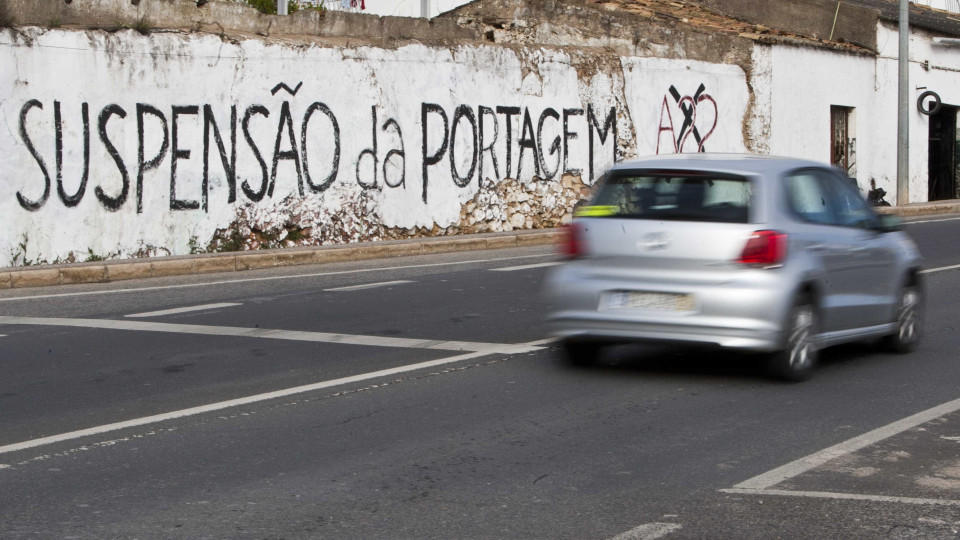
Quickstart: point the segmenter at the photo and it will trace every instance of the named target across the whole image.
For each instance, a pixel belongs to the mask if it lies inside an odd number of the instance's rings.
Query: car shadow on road
[[[567,362],[562,350],[558,347],[553,352],[557,362],[571,370],[594,374],[685,376],[707,379],[713,378],[738,379],[745,381],[773,381],[767,368],[765,355],[739,352],[713,347],[661,344],[613,345],[605,349],[596,363],[588,366],[575,366]],[[859,369],[863,365],[887,356],[875,342],[865,342],[841,345],[820,351],[818,372],[814,377],[834,370]]]

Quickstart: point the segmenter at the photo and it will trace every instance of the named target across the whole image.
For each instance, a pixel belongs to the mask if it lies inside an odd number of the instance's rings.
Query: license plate
[[[690,294],[632,291],[618,291],[604,293],[601,298],[600,309],[631,309],[657,311],[678,312],[694,311],[695,307],[694,296]]]

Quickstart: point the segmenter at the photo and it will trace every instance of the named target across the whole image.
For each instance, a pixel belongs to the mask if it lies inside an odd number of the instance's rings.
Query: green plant
[[[93,252],[92,248],[88,248],[88,255],[84,262],[91,262],[102,261],[106,259],[102,256],[98,255]]]
[[[306,1],[290,0],[288,4],[288,13],[292,13],[303,10],[308,10],[324,12],[325,8],[322,3],[316,4]],[[244,0],[247,4],[256,9],[261,13],[266,14],[277,14],[277,9],[276,0]]]
[[[148,35],[151,30],[151,26],[149,21],[146,16],[142,16],[135,21],[135,23],[130,27],[134,30],[143,35]]]
[[[49,21],[48,26],[50,28],[60,28],[62,24],[62,22],[60,18],[56,17]]]
[[[212,251],[219,252],[231,252],[242,251],[245,245],[243,235],[241,234],[239,222],[235,221],[231,225],[228,233],[226,237],[217,242]]]
[[[189,254],[196,254],[203,253],[206,251],[199,243],[197,235],[191,235],[188,241]]]

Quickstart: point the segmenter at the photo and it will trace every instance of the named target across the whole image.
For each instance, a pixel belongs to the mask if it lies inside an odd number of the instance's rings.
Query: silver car
[[[549,274],[545,290],[552,308],[547,321],[553,335],[560,338],[570,360],[581,365],[595,361],[604,345],[638,341],[662,341],[707,344],[737,350],[767,353],[769,366],[777,376],[794,381],[810,377],[820,348],[856,340],[881,337],[890,349],[904,353],[917,347],[922,327],[923,292],[920,279],[921,259],[915,245],[894,217],[874,214],[853,183],[827,165],[803,160],[739,155],[687,154],[652,158],[618,164],[598,183],[594,196],[565,229],[563,251],[568,260]]]

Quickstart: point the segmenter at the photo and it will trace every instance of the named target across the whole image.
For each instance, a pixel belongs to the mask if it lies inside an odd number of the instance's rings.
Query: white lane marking
[[[4,454],[123,429],[157,423],[260,402],[318,390],[343,385],[425,369],[483,357],[494,353],[494,351],[480,351],[361,374],[239,398],[110,424],[98,426],[2,446],[0,446],[0,454]],[[534,348],[528,344],[521,344],[517,347]]]
[[[932,223],[949,221],[960,220],[960,217],[955,217],[953,218],[936,219],[928,220],[914,221],[910,221],[904,220],[904,224],[907,225],[926,223]]]
[[[682,528],[681,524],[656,522],[654,523],[647,523],[613,537],[611,540],[653,540],[661,538]]]
[[[783,496],[853,500],[858,500],[925,505],[960,506],[960,500],[915,498],[877,495],[825,492],[803,491],[739,489],[733,488],[731,489],[720,489],[723,493],[771,496]]]
[[[960,268],[960,264],[955,264],[957,265],[953,265],[935,268],[922,270],[918,273],[922,274],[926,274],[933,273]]]
[[[541,348],[520,344],[489,343],[419,339],[303,331],[293,331],[272,329],[183,324],[102,319],[52,318],[0,316],[0,324],[47,326],[56,326],[154,332],[242,337],[328,343],[418,349],[465,351],[507,354],[520,354],[538,350]]]
[[[734,489],[755,491],[765,490],[837,458],[848,454],[950,413],[960,410],[960,399],[956,399],[905,418],[794,461],[735,485]]]
[[[555,261],[552,262],[548,262],[508,267],[497,268],[489,269],[492,271],[504,272],[511,271],[516,271],[536,268],[556,266],[562,263]]]
[[[149,312],[124,315],[128,318],[143,318],[160,316],[206,310],[237,306],[243,305],[240,303],[216,303],[212,304],[208,304],[186,307]]]
[[[361,269],[280,276],[269,276],[184,284],[160,286],[66,293],[0,298],[0,302],[19,301],[25,300],[108,294],[112,294],[133,292],[138,293],[142,292],[186,288],[191,288],[240,283],[333,276],[340,275],[424,268],[454,266],[548,257],[552,257],[556,255],[549,253],[535,255],[517,256],[441,263],[437,263]]]
[[[409,283],[414,283],[414,281],[406,280],[396,280],[387,282],[371,283],[358,285],[324,289],[324,292],[344,292],[362,290]]]

